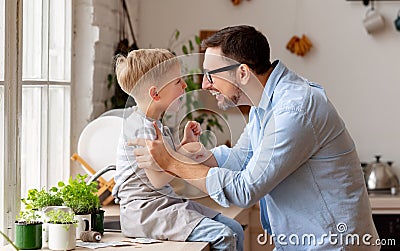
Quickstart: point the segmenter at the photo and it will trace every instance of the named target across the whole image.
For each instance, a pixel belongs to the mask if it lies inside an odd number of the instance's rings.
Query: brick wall
[[[106,109],[104,102],[112,96],[113,90],[107,90],[107,75],[113,71],[113,58],[116,47],[121,38],[120,35],[120,27],[123,19],[122,15],[123,11],[121,0],[73,0],[73,7],[74,30],[73,35],[73,79],[72,96],[71,153],[76,152],[76,148],[80,133],[89,122],[103,113]],[[126,0],[128,8],[136,35],[138,25],[137,16],[140,0]],[[71,176],[83,170],[74,162],[71,169]],[[125,18],[126,27],[125,34],[130,35],[127,22]],[[133,40],[129,36],[130,43]]]

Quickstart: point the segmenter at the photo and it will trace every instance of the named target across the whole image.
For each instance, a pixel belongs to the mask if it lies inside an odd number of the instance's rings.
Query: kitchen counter
[[[210,249],[208,243],[202,242],[185,242],[163,241],[162,243],[144,244],[134,244],[130,246],[118,247],[111,247],[96,249],[102,251],[127,250],[131,250],[134,248],[140,248],[141,251],[169,250],[179,251],[180,250],[184,251],[188,250],[193,251],[206,251]],[[251,208],[244,209],[234,206],[227,208],[222,207],[208,197],[197,199],[194,200],[224,214],[226,216],[238,220],[242,225],[247,226],[250,224],[250,212]],[[105,232],[101,242],[114,241],[118,241],[129,240],[129,238],[124,237],[121,233],[109,232]],[[103,208],[105,211],[105,216],[119,216],[119,205],[104,206]],[[7,245],[1,250],[8,251],[14,251],[11,245]],[[249,229],[245,231],[246,238],[244,239],[249,240],[250,236],[249,228],[246,229]],[[250,250],[248,241],[245,241],[245,246],[247,245],[247,248],[245,247],[245,250]],[[75,251],[76,250],[91,250],[86,248],[76,247]],[[40,250],[50,250],[45,247]]]
[[[208,243],[202,242],[180,242],[168,241],[164,241],[161,243],[143,244],[129,243],[133,245],[126,246],[114,247],[109,247],[97,249],[95,250],[104,251],[120,251],[136,249],[137,248],[142,251],[154,251],[165,250],[184,251],[188,250],[193,251],[208,251],[209,247]],[[108,232],[104,234],[104,235],[101,241],[104,242],[129,240],[129,238],[123,237],[121,233],[112,233]],[[1,249],[3,251],[16,251],[10,244]],[[77,247],[73,250],[85,250],[87,251],[92,249]],[[46,246],[40,250],[49,250]]]
[[[372,210],[374,214],[400,214],[400,194],[395,195],[385,194],[369,194],[369,198],[371,205]]]

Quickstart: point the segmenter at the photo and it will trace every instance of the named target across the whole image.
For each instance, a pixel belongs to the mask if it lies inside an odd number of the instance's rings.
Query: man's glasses
[[[213,80],[211,75],[213,74],[222,72],[231,70],[240,66],[241,64],[239,63],[237,64],[231,65],[209,71],[205,71],[204,74],[209,82],[209,83],[213,84]]]

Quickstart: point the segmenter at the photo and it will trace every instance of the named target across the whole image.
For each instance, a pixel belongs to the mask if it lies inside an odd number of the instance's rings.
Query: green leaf
[[[12,245],[14,249],[18,251],[19,249],[8,236],[1,231],[0,230],[0,234]]]
[[[48,191],[56,193],[58,190],[56,187],[53,187]]]
[[[182,45],[182,52],[187,55],[188,54],[188,50],[186,46],[187,45]]]
[[[56,209],[58,210],[52,210],[45,214],[48,218],[47,221],[48,223],[59,224],[72,224],[77,223],[77,220],[75,218],[75,214],[72,212],[66,212],[60,209]]]
[[[194,51],[194,47],[192,41],[190,40],[188,41],[189,43],[190,52],[193,52]]]
[[[90,213],[97,212],[100,207],[100,202],[99,198],[96,193],[98,192],[97,186],[97,182],[92,182],[88,185],[85,180],[87,177],[87,175],[82,175],[78,174],[74,179],[71,176],[68,184],[60,188],[60,193],[65,205],[69,207],[77,214],[86,214]]]
[[[175,34],[175,38],[177,41],[180,35],[180,31],[178,30],[176,30]]]
[[[203,119],[200,115],[200,117],[194,118],[195,121],[201,124],[204,122],[204,117]]]
[[[107,78],[108,80],[107,89],[110,90],[114,83],[114,82],[113,80],[117,77],[112,75],[114,74],[108,74]]]
[[[201,40],[199,36],[197,35],[195,35],[195,41],[197,45],[201,45]]]

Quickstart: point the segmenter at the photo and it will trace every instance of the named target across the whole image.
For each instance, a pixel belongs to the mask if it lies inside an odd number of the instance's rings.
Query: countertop
[[[397,195],[383,194],[369,194],[369,198],[373,212],[373,213],[378,214],[386,214],[390,213],[395,214],[400,214],[400,194],[398,193]]]
[[[180,251],[178,250],[187,251],[187,250],[194,251],[205,251],[210,249],[208,243],[202,242],[185,242],[163,241],[162,243],[142,244],[138,244],[134,243],[130,246],[118,247],[111,247],[96,249],[100,251],[127,250],[131,250],[134,248],[139,248],[143,251],[169,250]],[[208,197],[205,197],[194,200],[224,214],[225,216],[233,218],[238,218],[243,213],[251,209],[244,209],[234,206],[227,208],[222,207]],[[129,240],[129,238],[124,237],[121,233],[109,232],[105,232],[101,242],[114,241],[118,241]],[[105,210],[105,216],[115,216],[119,215],[119,205],[112,205],[108,206],[104,206],[102,210]],[[11,245],[7,245],[1,250],[8,251],[14,251]],[[86,248],[76,247],[75,251],[76,250],[92,250]],[[48,250],[45,246],[42,250]]]
[[[208,243],[202,242],[183,242],[165,241],[161,242],[163,243],[142,244],[132,243],[131,242],[129,246],[111,247],[96,249],[94,250],[105,251],[113,251],[120,250],[120,251],[137,249],[143,251],[158,251],[163,250],[168,251],[166,250],[181,251],[208,251],[209,247]],[[102,242],[116,241],[120,241],[129,240],[129,238],[124,237],[119,233],[112,233],[108,232],[103,235]],[[16,251],[11,245],[7,245],[1,250],[8,251]],[[87,251],[92,249],[77,247],[73,250],[85,250]],[[40,250],[50,250],[45,247]]]

